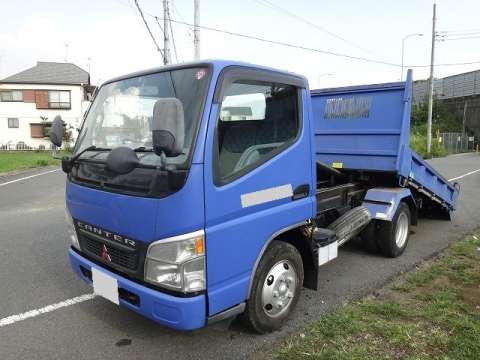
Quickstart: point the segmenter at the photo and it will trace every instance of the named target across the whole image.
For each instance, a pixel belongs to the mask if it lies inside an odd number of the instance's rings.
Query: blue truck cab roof
[[[295,77],[302,80],[304,83],[306,88],[308,88],[308,81],[306,77],[302,75],[285,70],[281,70],[265,66],[245,62],[229,60],[215,59],[207,59],[205,60],[188,62],[177,64],[173,64],[156,67],[138,71],[115,77],[103,83],[105,84],[133,77],[154,73],[158,72],[184,68],[189,68],[199,66],[207,66],[212,68],[217,75],[225,68],[233,66],[243,67],[251,69],[256,69]]]

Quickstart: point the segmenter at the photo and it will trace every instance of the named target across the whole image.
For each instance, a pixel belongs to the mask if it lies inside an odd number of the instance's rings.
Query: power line
[[[168,16],[169,20],[169,27],[172,40],[173,47],[175,56],[175,59],[177,63],[179,62],[178,59],[179,59],[178,56],[177,51],[174,34],[172,26],[172,24],[170,16]]]
[[[216,32],[247,39],[254,40],[287,47],[329,55],[355,60],[391,66],[399,67],[402,65],[394,63],[378,60],[344,54],[321,49],[311,48],[299,45],[278,41],[268,39],[250,35],[239,33],[221,29],[200,25],[199,28],[209,31]],[[480,64],[480,60],[478,61],[435,64],[436,67],[443,66],[459,66]],[[170,18],[170,21],[179,24],[193,28],[193,24],[185,21],[176,20]],[[421,68],[428,67],[431,65],[405,65],[405,67],[414,68]],[[157,16],[145,11],[144,14],[157,19],[162,20]],[[129,6],[124,3],[117,1],[118,3]]]
[[[159,21],[158,17],[155,17],[156,23],[157,21],[158,26],[160,29],[162,33],[163,36],[164,34],[164,30]]]
[[[172,1],[173,12],[176,13],[176,14],[180,20],[185,22],[186,21],[184,17],[182,15],[178,9],[175,4],[175,1]],[[191,27],[187,28],[187,33],[190,38],[193,39],[193,28],[189,28]]]
[[[185,19],[181,14],[177,7],[176,6],[174,1],[171,2],[173,10],[176,14],[177,14],[180,19],[180,20],[185,21]]]
[[[319,30],[333,37],[351,45],[358,49],[371,54],[376,55],[372,51],[361,46],[339,35],[320,26],[297,14],[293,13],[293,12],[279,6],[279,5],[275,4],[268,0],[254,0],[256,2],[273,9],[277,11],[281,12],[295,19]]]
[[[138,0],[134,0],[134,2],[140,14],[142,19],[151,38],[158,52],[161,54],[162,58],[166,59],[165,58],[165,56],[163,52],[159,46],[154,36],[153,35],[141,9],[138,3]]]
[[[438,31],[438,33],[452,34],[456,33],[460,33],[475,32],[480,32],[480,29],[468,29],[464,30],[448,31]]]
[[[456,66],[473,65],[480,64],[480,61],[473,61],[471,62],[452,63],[435,64],[435,67],[442,66]],[[431,66],[429,65],[411,65],[407,67],[414,68],[418,68]]]
[[[480,36],[470,36],[468,37],[464,37],[450,38],[446,38],[436,41],[450,41],[461,40],[476,39],[480,39]]]
[[[273,44],[293,48],[329,55],[347,58],[349,59],[363,61],[373,63],[398,67],[402,66],[399,64],[383,61],[361,57],[353,56],[346,54],[339,53],[313,48],[303,46],[284,42],[267,39],[250,35],[243,34],[206,26],[199,26],[199,28],[209,31],[217,32],[239,37]],[[441,66],[454,66],[471,65],[480,64],[480,60],[478,61],[455,63],[451,63],[435,64],[436,67]],[[186,22],[173,19],[169,19],[173,22],[191,27],[192,24]],[[419,68],[430,67],[430,65],[405,65],[405,67],[414,68]]]
[[[301,50],[310,51],[335,56],[344,57],[349,59],[362,61],[399,67],[401,65],[394,63],[378,60],[338,53],[326,50],[317,49],[289,43],[267,39],[255,36],[238,33],[216,28],[204,26],[198,26],[201,28],[210,31],[218,32],[230,35],[269,43],[277,45],[300,49]],[[480,60],[478,61],[452,63],[445,63],[435,64],[436,67],[475,65],[480,64]],[[413,68],[423,68],[430,67],[430,65],[406,65],[406,67]],[[171,19],[171,21],[188,26],[192,26],[192,24],[185,21],[180,21]]]
[[[437,33],[437,36],[446,37],[453,37],[464,36],[475,35],[480,34],[480,31],[475,31],[475,32],[457,33],[453,34],[447,33]]]
[[[277,45],[320,53],[334,56],[347,58],[361,61],[380,64],[398,67],[401,65],[395,63],[362,57],[339,53],[326,50],[318,49],[290,43],[280,41],[272,40],[264,38],[226,30],[200,25],[199,28],[206,30],[243,38],[247,39],[254,40]],[[188,26],[192,26],[192,24],[187,22],[171,19],[169,19],[173,22],[184,25]]]
[[[227,34],[233,36],[240,37],[248,39],[260,41],[273,44],[315,52],[335,56],[347,58],[362,61],[386,65],[399,67],[400,65],[395,63],[379,60],[339,53],[334,52],[330,51],[307,47],[279,41],[272,40],[254,36],[230,31],[217,28],[210,27],[204,26],[197,26],[200,28],[205,30]],[[175,23],[184,25],[193,28],[195,25],[186,21],[175,20],[170,18],[170,21]],[[153,18],[161,19],[155,15],[145,11],[141,14],[143,19],[143,13]],[[134,0],[136,4],[137,4],[137,0]],[[349,41],[342,38],[342,40]],[[119,2],[124,5],[126,4]],[[313,24],[311,25],[318,26]]]
[[[346,54],[339,53],[313,48],[303,46],[289,43],[272,40],[258,37],[229,31],[205,26],[198,26],[202,29],[210,31],[224,33],[228,35],[236,36],[244,38],[273,44],[293,48],[325,54],[330,55],[368,62],[391,66],[400,67],[401,65],[399,64],[361,57],[353,56]],[[480,64],[480,61],[474,61],[470,62],[452,63],[435,64],[435,66],[454,66],[469,65]],[[414,68],[419,68],[430,67],[430,65],[405,65],[405,67]],[[184,25],[190,26],[191,24],[186,22],[170,19],[173,22]]]

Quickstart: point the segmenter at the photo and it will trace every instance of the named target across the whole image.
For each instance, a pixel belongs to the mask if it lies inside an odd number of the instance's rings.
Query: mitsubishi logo
[[[101,253],[100,255],[103,260],[110,262],[112,261],[107,249],[108,248],[104,245],[102,245]]]

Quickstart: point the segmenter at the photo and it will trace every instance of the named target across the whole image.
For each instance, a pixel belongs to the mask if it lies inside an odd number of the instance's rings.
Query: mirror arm
[[[62,160],[62,158],[58,153],[58,149],[55,145],[54,148],[52,150],[52,158],[58,160]]]
[[[164,174],[166,171],[167,182],[170,182],[171,171],[172,172],[174,168],[171,164],[169,166],[166,162],[167,157],[164,151],[163,150],[159,156],[161,160],[160,161],[160,165],[156,167],[153,178],[150,184],[149,191],[150,196],[154,193],[154,189],[155,189],[158,182]]]

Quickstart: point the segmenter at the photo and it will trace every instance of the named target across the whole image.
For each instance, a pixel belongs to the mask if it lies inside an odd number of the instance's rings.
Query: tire
[[[380,222],[380,226],[378,232],[378,244],[383,255],[389,257],[395,258],[401,255],[407,247],[410,233],[411,216],[409,207],[406,203],[402,202],[399,206],[391,222],[386,222],[384,221]]]
[[[261,259],[254,276],[250,297],[247,301],[245,311],[242,315],[242,320],[249,328],[258,333],[266,333],[274,331],[280,328],[285,322],[296,306],[298,301],[304,278],[303,264],[301,256],[295,247],[288,243],[280,241],[273,241],[268,247]]]

